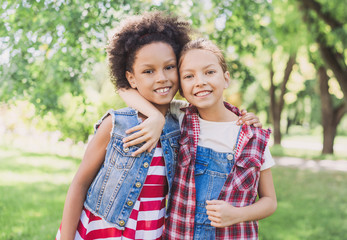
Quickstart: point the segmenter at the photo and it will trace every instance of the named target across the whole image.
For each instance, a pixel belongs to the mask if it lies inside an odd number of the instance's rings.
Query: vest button
[[[129,148],[127,147],[122,149],[124,150],[123,151],[127,153],[128,151],[129,153]]]
[[[233,159],[233,155],[232,154],[228,154],[227,157],[228,160],[232,160]]]
[[[149,166],[148,162],[146,162],[142,165],[146,168],[150,167]]]
[[[120,220],[119,223],[120,226],[124,226],[125,224],[126,223],[122,220]]]
[[[128,201],[127,204],[128,206],[132,206],[133,204],[133,202],[132,201]]]
[[[134,185],[138,188],[142,187],[141,186],[141,183],[139,182],[138,182]]]

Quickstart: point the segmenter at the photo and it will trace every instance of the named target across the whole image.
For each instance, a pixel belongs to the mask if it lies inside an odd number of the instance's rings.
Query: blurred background
[[[260,239],[347,239],[347,189],[345,185],[347,177],[347,0],[172,0],[114,1],[60,0],[2,1],[0,8],[0,239],[53,239],[60,223],[66,192],[81,159],[87,142],[93,132],[93,125],[110,108],[116,109],[126,106],[114,90],[109,78],[105,47],[108,39],[114,32],[120,21],[129,15],[154,10],[165,10],[178,15],[187,20],[205,37],[210,39],[222,48],[225,53],[232,79],[231,86],[225,92],[226,101],[257,115],[265,127],[272,127],[271,151],[277,163],[273,171],[278,200],[278,208],[274,215],[260,222]]]

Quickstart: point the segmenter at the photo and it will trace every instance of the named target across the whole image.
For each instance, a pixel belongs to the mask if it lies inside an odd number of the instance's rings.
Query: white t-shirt
[[[219,122],[207,121],[199,117],[200,131],[198,145],[204,147],[210,148],[217,152],[232,152],[234,148],[240,128],[240,126],[236,125],[236,121],[232,122]],[[184,112],[180,111],[180,108],[186,107],[190,104],[184,101],[174,100],[170,106],[170,110],[173,115],[177,116],[180,126],[181,126],[184,116]],[[272,157],[267,145],[264,152],[264,158],[265,160],[261,167],[261,171],[269,168],[275,165],[275,163]]]

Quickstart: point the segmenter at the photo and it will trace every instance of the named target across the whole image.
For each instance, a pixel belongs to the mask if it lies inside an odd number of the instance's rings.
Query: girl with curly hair
[[[178,122],[168,111],[169,105],[178,89],[177,57],[183,45],[189,41],[190,25],[186,22],[181,20],[174,16],[169,16],[161,12],[153,12],[127,18],[112,38],[108,47],[109,64],[112,81],[116,88],[136,88],[143,97],[154,105],[165,118],[155,122],[162,131],[159,143],[151,147],[154,143],[145,138],[146,142],[142,149],[150,148],[149,152],[143,152],[140,146],[125,147],[122,140],[127,136],[126,130],[138,125],[145,120],[145,116],[130,108],[108,111],[95,126],[95,133],[86,150],[80,166],[68,190],[64,208],[61,226],[55,239],[160,239],[162,235],[166,205],[166,196],[170,189],[173,178],[180,134]],[[150,134],[144,135],[148,138],[152,138]]]

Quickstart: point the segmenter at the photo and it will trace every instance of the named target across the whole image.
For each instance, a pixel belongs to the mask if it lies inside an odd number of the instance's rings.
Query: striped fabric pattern
[[[97,216],[96,216],[86,208],[83,209],[75,236],[75,240],[94,240],[98,239],[117,240],[152,239],[150,240],[162,239],[162,235],[164,223],[166,198],[168,190],[168,186],[165,173],[165,163],[162,154],[162,150],[159,142],[155,151],[144,185],[137,201],[135,202],[134,207],[127,222],[124,230],[117,230],[112,224]],[[60,228],[55,239],[60,240]]]

